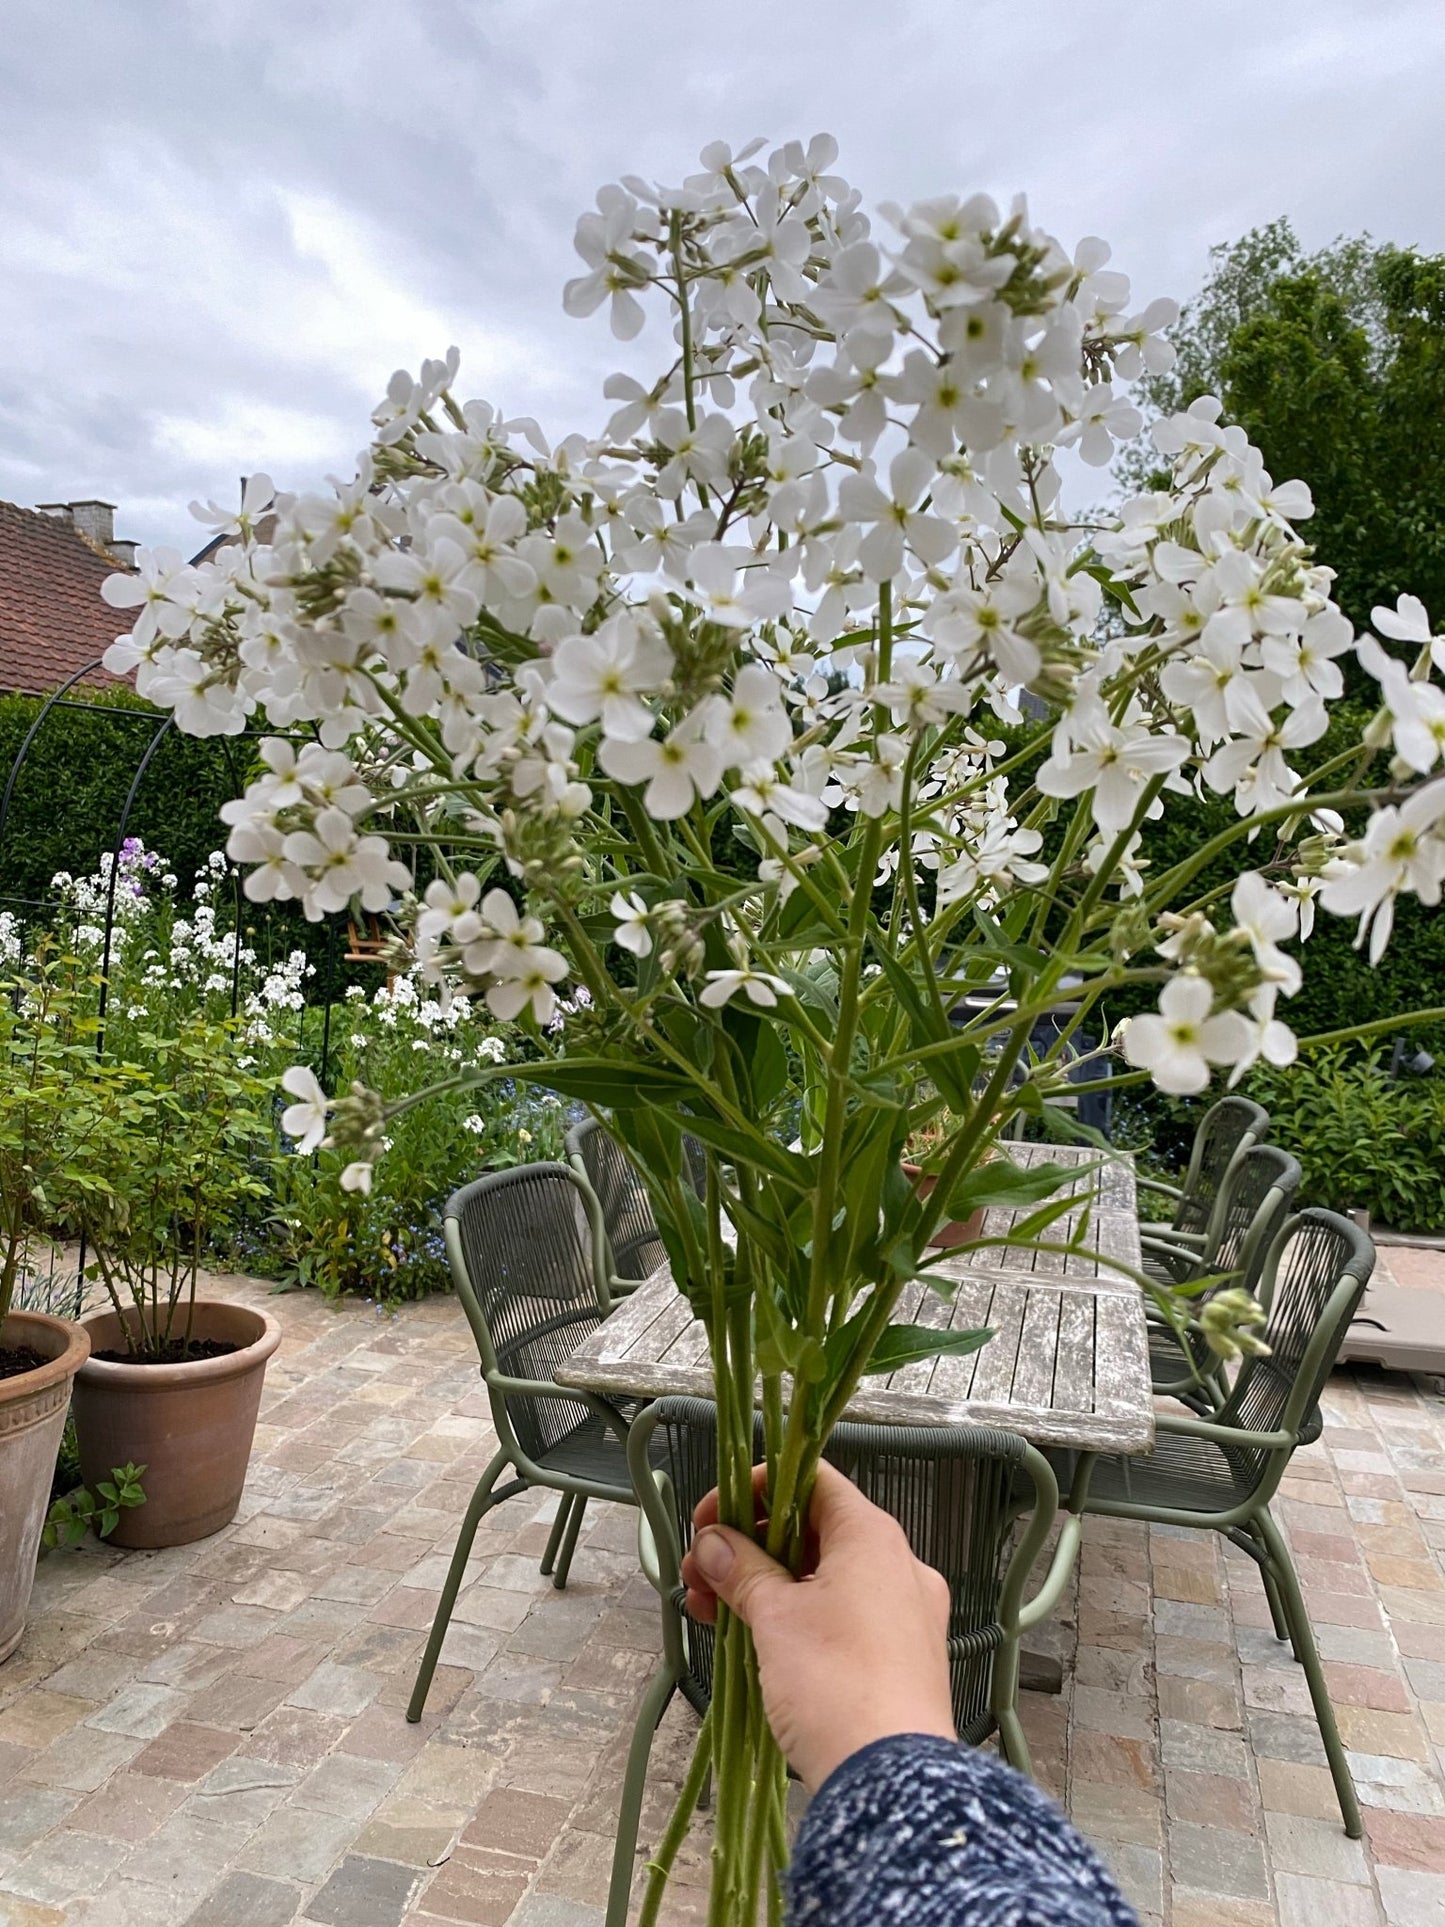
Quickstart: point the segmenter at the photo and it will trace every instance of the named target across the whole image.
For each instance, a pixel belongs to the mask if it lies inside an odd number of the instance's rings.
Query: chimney
[[[68,505],[70,520],[77,532],[97,547],[109,550],[114,540],[114,523],[115,505],[95,499],[72,502]]]
[[[37,504],[37,511],[73,529],[91,544],[111,555],[124,567],[134,568],[137,542],[114,538],[115,505],[98,499],[88,499],[67,503]]]

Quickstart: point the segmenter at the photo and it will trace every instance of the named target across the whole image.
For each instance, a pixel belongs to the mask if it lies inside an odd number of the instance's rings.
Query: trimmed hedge
[[[44,901],[56,872],[90,873],[102,852],[115,848],[126,800],[142,760],[165,719],[158,710],[126,690],[57,704],[46,716],[17,771],[8,816],[0,836],[0,897],[7,903]],[[247,746],[185,737],[172,728],[165,732],[141,779],[127,829],[172,862],[186,892],[208,854],[222,843],[224,831],[217,814],[222,803],[238,793],[247,767]],[[0,789],[10,777],[18,751],[42,707],[42,699],[12,694],[0,699]]]
[[[10,809],[0,833],[0,907],[25,917],[53,901],[50,882],[56,873],[92,874],[101,856],[115,849],[130,788],[141,775],[125,830],[162,855],[175,870],[183,900],[210,853],[225,844],[219,806],[241,793],[255,757],[253,740],[189,738],[172,727],[159,736],[164,714],[126,688],[63,700],[47,713],[17,770],[14,762],[45,700],[23,695],[0,696],[0,794],[14,772]],[[242,903],[243,928],[263,958],[305,948],[318,973],[308,987],[308,1001],[326,1002],[352,981],[372,987],[380,975],[374,966],[345,963],[345,919],[310,924],[296,905]],[[139,766],[156,743],[143,774]]]

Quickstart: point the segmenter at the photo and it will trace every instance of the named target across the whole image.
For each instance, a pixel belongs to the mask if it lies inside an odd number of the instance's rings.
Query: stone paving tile
[[[142,1555],[91,1545],[41,1564],[27,1640],[0,1672],[0,1920],[8,1927],[278,1927],[601,1927],[624,1746],[660,1646],[659,1614],[635,1564],[633,1515],[624,1508],[590,1507],[568,1592],[558,1595],[537,1570],[555,1501],[519,1498],[484,1520],[423,1722],[408,1726],[403,1711],[461,1513],[494,1441],[469,1337],[451,1301],[409,1307],[393,1322],[296,1295],[278,1302],[286,1338],[272,1363],[247,1493],[235,1524],[201,1545]],[[1294,1549],[1367,1820],[1363,1843],[1345,1838],[1300,1669],[1273,1633],[1256,1568],[1233,1548],[1181,1530],[1089,1521],[1076,1591],[1046,1633],[1067,1677],[1060,1698],[1025,1697],[1023,1713],[1040,1776],[1110,1860],[1150,1927],[1445,1927],[1445,1382],[1338,1373],[1326,1392],[1324,1439],[1295,1460],[1274,1510]],[[678,1702],[659,1728],[644,1813],[642,1852],[655,1840],[690,1755],[696,1719]],[[705,1915],[706,1840],[685,1842],[664,1919],[679,1926]],[[1445,1258],[1385,1251],[1380,1269],[1417,1289],[1445,1291]],[[223,1279],[216,1290],[242,1300],[264,1288]]]

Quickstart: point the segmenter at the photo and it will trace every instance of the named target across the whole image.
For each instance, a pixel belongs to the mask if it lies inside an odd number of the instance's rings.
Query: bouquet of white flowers
[[[1119,1044],[1131,1070],[1096,1062],[1095,1087],[1147,1078],[1178,1093],[1296,1050],[1283,1016],[1316,907],[1358,917],[1378,956],[1398,893],[1437,902],[1445,872],[1445,780],[1426,781],[1445,745],[1444,645],[1410,597],[1376,626],[1418,650],[1413,667],[1354,635],[1294,525],[1311,508],[1205,400],[1154,430],[1170,485],[1085,522],[1064,513],[1055,449],[1100,468],[1141,420],[1118,386],[1169,361],[1167,301],[1136,311],[1100,240],[1067,252],[1016,205],[949,196],[885,212],[878,237],[823,136],[768,153],[712,145],[678,188],[631,178],[602,190],[576,235],[586,272],[564,291],[571,314],[605,308],[623,340],[660,310],[665,346],[654,381],[611,376],[604,432],[549,444],[535,423],[456,396],[457,354],[393,378],[356,476],[327,495],[278,496],[257,476],[210,563],[154,553],[109,590],[137,619],[106,659],[194,733],[238,732],[257,710],[274,726],[261,774],[226,814],[252,897],[298,897],[311,915],[395,905],[427,974],[545,1032],[563,986],[585,995],[543,1063],[505,1069],[605,1111],[643,1173],[675,1274],[712,1340],[723,1520],[752,1531],[753,1386],[763,1386],[770,1550],[794,1562],[819,1450],[864,1373],[977,1339],[890,1324],[902,1287],[928,1272],[937,1228],[993,1202],[1030,1205],[1014,1236],[1045,1241],[1068,1205],[1060,1169],[1020,1168],[999,1146],[1059,1088],[1117,993],[1157,986],[1158,1014],[1135,1017]],[[712,1922],[749,1924],[782,1856],[783,1766],[758,1710],[746,1627],[724,1613],[705,1749],[652,1880],[649,1919],[708,1758],[718,1770]],[[291,1127],[352,1147],[351,1184],[367,1184],[387,1107],[359,1088],[336,1103],[293,1071]],[[1145,823],[1200,788],[1235,798],[1238,825],[1157,875],[1140,854]],[[1383,688],[1368,737],[1301,777],[1351,655]],[[1197,881],[1235,844],[1251,861],[1222,889]],[[437,878],[414,898],[406,851],[430,848]],[[900,1161],[920,1130],[933,1146],[926,1187]],[[701,1196],[684,1175],[684,1133],[708,1153]]]

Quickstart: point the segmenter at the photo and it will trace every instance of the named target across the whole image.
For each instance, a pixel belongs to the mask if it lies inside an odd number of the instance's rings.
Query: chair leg
[[[576,1495],[573,1500],[573,1507],[562,1542],[552,1583],[557,1590],[565,1589],[572,1559],[587,1503],[586,1495]]]
[[[1017,1710],[1019,1670],[1019,1649],[1016,1642],[1007,1641],[995,1655],[991,1687],[991,1703],[998,1730],[1000,1750],[1007,1762],[1021,1772],[1032,1778],[1031,1756]]]
[[[1259,1571],[1270,1611],[1276,1637],[1293,1645],[1288,1622],[1275,1578],[1267,1557],[1259,1563]],[[1267,1554],[1268,1549],[1262,1535],[1255,1526],[1249,1528],[1251,1535]]]
[[[1287,1545],[1267,1511],[1261,1511],[1251,1523],[1269,1555],[1295,1651],[1305,1673],[1348,1837],[1359,1839],[1363,1833],[1363,1823],[1356,1793],[1299,1583]]]
[[[604,1927],[626,1927],[628,1908],[635,1868],[636,1844],[651,1748],[655,1732],[676,1688],[676,1678],[665,1665],[652,1680],[640,1708],[629,1749],[618,1814],[614,1853]]]
[[[504,1450],[493,1458],[475,1489],[462,1524],[405,1717],[413,1724],[420,1720],[437,1662],[480,1521],[488,1510],[523,1487],[523,1481],[514,1481],[510,1488],[498,1496],[494,1491],[496,1481],[510,1461]]]
[[[574,1504],[573,1496],[564,1492],[560,1497],[560,1501],[540,1567],[541,1576],[551,1576],[554,1570],[559,1546]]]

